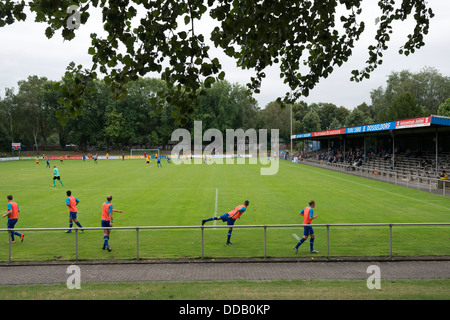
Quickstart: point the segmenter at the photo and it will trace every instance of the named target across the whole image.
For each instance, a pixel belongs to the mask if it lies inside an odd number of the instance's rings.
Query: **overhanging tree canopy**
[[[183,122],[184,115],[192,113],[200,95],[213,83],[225,77],[220,61],[211,55],[206,36],[194,27],[206,13],[219,23],[208,37],[213,44],[235,60],[238,67],[255,71],[255,75],[247,85],[250,92],[258,93],[267,67],[279,64],[280,76],[292,91],[279,98],[278,102],[292,102],[303,96],[307,96],[319,81],[331,74],[336,66],[340,67],[352,54],[352,49],[365,29],[365,22],[360,20],[362,0],[307,0],[299,1],[277,0],[251,0],[247,1],[217,0],[163,0],[159,1],[143,0],[38,0],[22,1],[6,0],[0,4],[0,27],[27,19],[25,12],[26,5],[36,14],[35,21],[47,24],[46,35],[49,39],[59,30],[65,40],[72,40],[76,35],[76,29],[68,21],[75,19],[72,11],[67,9],[72,5],[77,5],[81,26],[88,21],[92,7],[102,8],[103,28],[107,35],[104,39],[95,33],[91,33],[92,45],[87,51],[92,57],[92,65],[87,68],[73,63],[68,66],[65,78],[71,80],[58,83],[63,96],[60,101],[66,108],[62,118],[77,115],[88,87],[86,83],[102,74],[116,97],[123,97],[126,93],[125,84],[151,72],[159,73],[170,89],[158,92],[152,99],[158,103],[169,103],[178,109],[177,118]],[[381,10],[378,28],[373,45],[368,46],[368,58],[364,69],[352,71],[351,80],[360,81],[370,77],[370,73],[382,62],[383,51],[387,49],[394,21],[403,21],[410,17],[415,20],[415,26],[405,43],[399,50],[400,54],[408,55],[423,46],[433,13],[426,0],[379,0],[378,5]],[[138,12],[146,13],[134,27]],[[342,15],[336,16],[339,8],[344,8]]]

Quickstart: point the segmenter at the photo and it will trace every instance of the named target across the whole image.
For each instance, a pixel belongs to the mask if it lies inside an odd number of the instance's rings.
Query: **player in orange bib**
[[[202,220],[202,225],[209,221],[221,219],[223,222],[227,222],[228,227],[229,225],[229,230],[227,236],[227,245],[232,245],[234,244],[230,242],[232,231],[232,227],[237,219],[240,219],[240,217],[246,210],[249,204],[248,200],[244,201],[244,205],[240,205],[236,207],[231,211],[222,215],[219,217],[210,217],[212,218]]]
[[[310,253],[318,253],[318,251],[314,250],[313,246],[315,237],[313,229],[311,225],[312,225],[312,220],[318,217],[316,216],[318,215],[314,215],[315,202],[316,201],[313,200],[309,201],[309,206],[304,208],[299,214],[303,216],[304,218],[303,224],[305,225],[304,228],[304,234],[303,236],[294,248],[295,253],[298,253],[298,249],[301,244],[303,244],[303,242],[307,240],[308,236],[310,236]]]
[[[120,210],[114,210],[112,204],[111,205],[112,199],[112,195],[108,195],[107,198],[107,202],[104,202],[102,206],[102,213],[101,226],[104,228],[108,228],[113,227],[113,221],[112,216],[114,211],[115,212],[121,213],[124,211]],[[109,246],[109,240],[111,229],[104,229],[104,243],[102,249],[105,250],[111,251],[111,248]]]
[[[79,202],[78,198],[73,197],[71,192],[69,189],[66,193],[67,197],[66,200],[66,204],[68,208],[69,212],[69,229],[64,232],[68,233],[72,233],[72,229],[74,221],[76,225],[80,228],[82,229],[80,231],[82,234],[83,230],[82,226],[79,221],[78,223],[77,216],[77,206]]]

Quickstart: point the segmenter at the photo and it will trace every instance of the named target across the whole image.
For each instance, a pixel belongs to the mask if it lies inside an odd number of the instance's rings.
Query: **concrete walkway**
[[[380,269],[382,280],[416,279],[450,279],[450,261],[445,259],[440,261],[318,261],[312,262],[300,261],[273,261],[233,262],[216,261],[138,262],[129,261],[119,262],[94,262],[30,264],[0,264],[0,285],[20,285],[65,283],[72,273],[67,273],[67,268],[72,264],[80,267],[81,277],[81,282],[134,282],[157,281],[196,281],[219,280],[271,280],[282,279],[291,280],[298,279],[303,280],[314,279],[365,280],[373,273],[367,273],[367,268],[372,265],[377,265]]]

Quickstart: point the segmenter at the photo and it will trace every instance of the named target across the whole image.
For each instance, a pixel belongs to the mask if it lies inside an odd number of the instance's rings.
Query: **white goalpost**
[[[131,149],[130,157],[133,158],[142,158],[146,155],[152,157],[159,156],[160,154],[159,149]]]

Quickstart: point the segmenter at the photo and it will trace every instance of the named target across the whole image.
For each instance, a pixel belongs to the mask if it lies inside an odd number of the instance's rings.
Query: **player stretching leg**
[[[237,219],[245,212],[249,204],[249,200],[245,200],[244,205],[240,205],[236,207],[231,211],[218,217],[210,217],[212,218],[202,220],[202,225],[209,221],[221,219],[223,222],[227,222],[227,224],[229,228],[227,236],[227,245],[232,245],[234,244],[230,242],[232,231],[232,227]]]
[[[72,194],[70,190],[69,189],[66,193],[67,197],[66,200],[66,204],[69,210],[69,225],[70,229],[72,228],[73,224],[74,221],[78,227],[81,228],[81,232],[83,232],[82,226],[77,220],[77,210],[76,206],[78,205],[79,201],[78,199],[70,195]],[[64,232],[69,233],[73,232],[71,231],[73,230],[67,230]]]
[[[101,227],[106,228],[113,227],[113,221],[112,216],[113,212],[123,213],[122,212],[124,211],[120,210],[114,210],[112,204],[111,205],[112,200],[112,196],[108,194],[107,198],[107,202],[104,202],[102,208],[102,214]],[[111,251],[112,250],[109,246],[109,240],[111,229],[104,229],[104,242],[102,249],[105,250]]]
[[[313,229],[311,225],[312,225],[312,220],[318,217],[316,216],[318,215],[314,215],[313,210],[315,206],[315,202],[316,201],[313,200],[309,201],[309,207],[305,207],[299,214],[303,216],[304,216],[304,220],[303,224],[309,226],[304,226],[304,234],[302,238],[293,249],[294,249],[295,253],[298,253],[298,249],[300,245],[302,245],[307,239],[309,235],[310,237],[310,253],[318,253],[318,251],[314,250],[313,246],[315,237]]]

